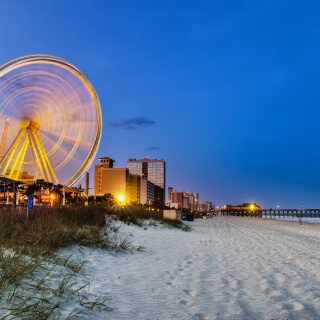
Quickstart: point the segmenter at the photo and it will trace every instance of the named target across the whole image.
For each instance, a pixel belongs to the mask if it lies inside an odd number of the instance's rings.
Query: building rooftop
[[[101,157],[97,159],[100,161],[100,160],[104,160],[108,159],[114,162],[117,162],[111,158],[107,157]]]
[[[146,158],[140,159],[131,158],[128,160],[129,162],[132,161],[165,161],[162,159],[151,159],[147,157]]]

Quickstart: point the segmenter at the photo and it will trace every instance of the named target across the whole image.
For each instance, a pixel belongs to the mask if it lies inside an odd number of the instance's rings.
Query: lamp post
[[[63,185],[63,206],[65,206],[66,202],[65,189],[65,185]]]
[[[13,183],[14,194],[13,201],[13,207],[15,208],[17,204],[17,187],[16,183]]]
[[[39,183],[39,206],[41,205],[42,197],[42,190],[44,182],[44,179],[39,179],[38,178],[37,183]]]

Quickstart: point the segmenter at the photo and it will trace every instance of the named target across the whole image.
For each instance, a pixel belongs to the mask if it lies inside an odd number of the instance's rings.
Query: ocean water
[[[284,220],[286,221],[299,223],[299,218],[295,217],[286,217],[279,216],[281,217],[275,216],[277,217],[273,216],[272,217],[268,215],[267,216],[263,216],[262,218],[267,219],[280,220]],[[302,219],[302,223],[309,223],[320,224],[320,218],[313,218],[303,217]]]

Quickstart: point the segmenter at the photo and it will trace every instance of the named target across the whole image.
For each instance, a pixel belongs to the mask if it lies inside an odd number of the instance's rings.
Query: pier
[[[320,209],[275,209],[269,208],[271,209],[244,210],[236,210],[228,209],[216,210],[216,213],[220,215],[240,216],[263,217],[296,218],[320,218]]]

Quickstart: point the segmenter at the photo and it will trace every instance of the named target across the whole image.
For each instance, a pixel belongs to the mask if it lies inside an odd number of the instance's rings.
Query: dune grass
[[[103,208],[75,207],[40,207],[30,211],[29,210],[28,217],[25,210],[3,210],[0,214],[0,246],[4,248],[11,248],[14,252],[28,254],[34,256],[40,256],[74,244],[106,248],[111,246],[109,237],[104,231],[107,227],[106,212]]]
[[[139,226],[143,225],[144,221],[151,220],[169,226],[186,230],[190,229],[186,224],[178,220],[164,219],[161,211],[148,211],[136,206],[106,208],[102,206],[82,206],[76,207],[57,206],[53,207],[36,207],[27,213],[26,208],[18,208],[14,210],[10,207],[0,207],[0,247],[5,248],[11,248],[15,252],[38,256],[50,253],[56,251],[60,248],[67,247],[75,244],[92,247],[109,248],[115,248],[115,244],[114,237],[110,237],[110,233],[115,233],[114,226],[112,226],[112,218],[128,224],[132,223]],[[121,247],[124,247],[124,243],[121,243]],[[118,238],[116,243],[119,243]]]
[[[109,309],[106,303],[109,297],[101,297],[92,300],[83,293],[83,286],[79,286],[77,282],[77,273],[81,272],[84,263],[70,257],[62,257],[57,253],[59,249],[77,244],[83,246],[109,248],[117,252],[128,249],[130,245],[127,240],[118,239],[116,235],[118,230],[112,227],[112,220],[108,218],[106,209],[101,207],[38,207],[27,213],[26,209],[19,208],[15,209],[2,207],[0,213],[0,319],[58,319],[62,318],[75,319],[85,314],[85,310],[96,310],[100,311]],[[76,304],[83,307],[81,312],[67,314],[60,317],[61,311],[72,298]]]
[[[88,317],[92,310],[99,311],[110,310],[107,304],[109,297],[100,296],[94,299],[87,295],[85,290],[86,285],[78,285],[77,274],[81,271],[85,263],[71,257],[63,257],[58,254],[60,248],[76,245],[108,249],[112,250],[116,253],[134,249],[128,238],[120,239],[117,235],[120,227],[112,222],[116,219],[128,224],[143,225],[144,221],[154,224],[162,224],[185,230],[190,228],[181,221],[164,219],[160,211],[146,211],[138,207],[118,207],[108,208],[101,206],[89,206],[69,207],[65,206],[45,207],[36,207],[28,212],[25,208],[15,208],[3,206],[0,210],[0,319],[75,319]],[[70,300],[79,307],[77,312],[63,312]],[[143,250],[141,246],[135,250]]]
[[[57,256],[46,259],[39,259],[22,254],[18,254],[8,250],[0,250],[0,319],[85,319],[90,315],[90,311],[95,310],[100,311],[109,309],[106,303],[110,298],[101,296],[92,300],[85,295],[83,290],[87,285],[79,285],[77,279],[77,273],[81,271],[83,265],[71,259],[71,257],[63,258]],[[85,308],[76,312],[63,312],[68,306],[69,300]]]

